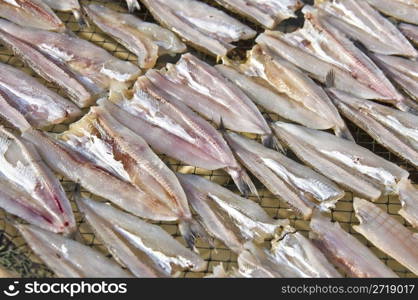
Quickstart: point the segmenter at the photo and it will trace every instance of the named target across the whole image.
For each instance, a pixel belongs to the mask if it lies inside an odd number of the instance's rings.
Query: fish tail
[[[179,229],[181,234],[185,240],[189,248],[196,252],[198,252],[195,245],[196,241],[197,238],[201,238],[206,241],[212,244],[211,239],[205,229],[199,222],[192,218],[188,219],[186,219],[182,220],[179,224]]]
[[[399,196],[402,207],[399,213],[402,217],[410,223],[414,228],[418,228],[418,190],[414,186],[409,179],[404,178],[398,183],[398,188]]]
[[[127,0],[128,9],[130,13],[133,13],[136,9],[139,10],[140,10],[140,6],[137,0]]]
[[[254,195],[258,197],[258,192],[254,184],[248,174],[242,167],[237,167],[239,168],[227,168],[226,170],[232,178],[239,190],[243,195],[243,196],[247,198],[250,194]]]
[[[284,153],[286,152],[284,148],[278,139],[274,134],[269,134],[271,135],[266,135],[262,137],[262,142],[265,147],[277,150]]]

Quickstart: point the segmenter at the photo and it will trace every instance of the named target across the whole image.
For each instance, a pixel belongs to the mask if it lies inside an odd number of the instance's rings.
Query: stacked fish
[[[0,42],[39,76],[62,91],[61,96],[44,86],[40,81],[7,64],[0,64],[0,117],[12,125],[15,131],[0,127],[0,207],[25,221],[14,224],[34,252],[60,277],[172,277],[185,270],[199,272],[207,269],[207,262],[197,254],[196,239],[202,239],[212,244],[217,239],[238,255],[238,267],[229,271],[217,265],[209,277],[391,277],[398,276],[359,241],[327,216],[348,190],[355,194],[354,209],[360,224],[353,228],[379,248],[418,276],[418,242],[417,235],[372,203],[382,196],[398,195],[402,205],[399,214],[414,227],[418,229],[418,192],[405,169],[356,144],[343,116],[368,133],[372,138],[416,168],[418,163],[418,52],[414,47],[418,42],[418,2],[414,0],[319,0],[312,7],[297,0],[219,0],[208,3],[196,0],[156,0],[126,1],[130,13],[123,13],[97,3],[39,0],[0,0]],[[79,37],[67,28],[54,11],[72,12],[80,26],[95,26],[137,57],[137,64],[116,58],[102,48]],[[256,178],[280,201],[286,203],[295,214],[311,223],[309,239],[292,227],[287,219],[273,219],[257,202],[247,198],[259,195],[252,178]],[[72,206],[56,174],[75,182],[74,203],[90,227],[112,256],[112,261],[80,240]],[[173,172],[156,153],[163,154],[184,164],[208,170],[223,170],[232,178],[241,196],[201,176]],[[186,246],[151,221],[177,221]],[[256,40],[245,60],[232,59],[235,43],[242,40]],[[303,14],[304,26],[289,33],[278,31],[279,23]],[[189,52],[187,46],[217,58],[218,64],[211,65]],[[266,29],[262,34],[231,16],[228,11],[238,14]],[[135,16],[135,10],[148,10],[159,24],[147,22]],[[46,128],[60,123],[70,124],[67,131],[57,134],[47,133]],[[103,203],[81,196],[79,186],[109,202]],[[153,69],[162,57],[180,58],[159,69]],[[275,122],[263,115],[261,109],[275,115]],[[249,136],[260,138],[260,143]]]

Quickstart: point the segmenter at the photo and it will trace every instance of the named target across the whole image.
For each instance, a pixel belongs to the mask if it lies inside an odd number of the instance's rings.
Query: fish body
[[[368,50],[378,54],[389,55],[395,55],[416,58],[418,54],[414,48],[397,28],[397,27],[383,16],[365,1],[347,0],[340,1],[338,0],[322,0],[315,6],[320,9],[320,13],[329,23],[345,33],[352,39],[360,41]]]
[[[256,106],[241,89],[227,79],[215,68],[200,60],[191,54],[184,54],[180,60],[176,65],[168,65],[166,72],[160,73],[154,70],[148,71],[146,75],[155,85],[164,89],[169,94],[174,97],[219,126],[222,125],[231,130],[242,132],[253,133],[263,135],[266,143],[273,141],[272,132],[266,121]]]
[[[360,222],[360,224],[352,227],[361,234],[373,244],[382,251],[388,254],[415,274],[418,274],[418,240],[417,235],[413,233],[392,217],[372,203],[360,198],[354,198],[354,208],[356,215]]]
[[[100,105],[110,112],[113,117],[140,136],[156,151],[164,154],[190,165],[210,170],[225,169],[231,176],[236,184],[243,193],[256,193],[256,189],[245,171],[237,162],[223,137],[213,126],[191,110],[183,103],[172,97],[163,90],[151,83],[145,76],[139,78],[135,85],[132,98],[118,101],[99,101]]]
[[[66,30],[65,25],[51,9],[48,5],[45,4],[43,0],[0,0],[0,17],[7,19],[19,25],[34,28],[62,32]]]
[[[133,53],[138,57],[138,63],[141,68],[151,68],[155,65],[159,55],[168,54],[175,54],[185,52],[187,48],[177,37],[174,33],[155,24],[146,22],[130,14],[120,13],[101,5],[93,4],[83,7],[91,21],[103,31],[111,36]]]
[[[345,140],[328,133],[282,122],[275,122],[273,128],[280,140],[288,146],[298,157],[298,158],[317,171],[340,185],[370,200],[377,200],[381,195],[394,194],[398,194],[398,184],[401,180],[409,177],[409,173],[396,165],[378,156],[372,152],[358,145],[351,141]]]
[[[226,133],[225,137],[236,155],[245,167],[253,173],[272,193],[280,198],[288,204],[292,209],[300,214],[305,218],[309,218],[312,214],[314,207],[318,207],[322,210],[326,211],[335,206],[335,202],[344,196],[345,192],[327,178],[304,166],[288,158],[279,152],[269,149],[254,141],[245,138],[235,133]]]
[[[140,0],[148,9],[156,20],[165,27],[177,34],[182,40],[196,48],[215,56],[226,56],[228,52],[236,47],[231,43],[241,40],[251,39],[256,35],[255,31],[218,9],[200,1],[192,0],[178,0],[174,1],[168,0]]]
[[[232,11],[244,16],[253,21],[267,28],[272,29],[276,27],[281,22],[290,18],[296,18],[295,12],[303,6],[302,2],[298,0],[216,0],[217,3]]]
[[[310,236],[316,246],[326,255],[329,260],[339,267],[350,277],[367,278],[398,277],[395,273],[373,254],[373,252],[350,234],[343,230],[338,222],[332,223],[331,220],[317,213],[312,219],[310,224],[311,230]]]
[[[20,217],[26,221],[51,231],[68,234],[75,230],[75,221],[69,201],[58,179],[41,159],[34,146],[30,143],[23,140],[4,128],[0,126],[0,184],[1,188],[0,199],[0,203],[2,207],[11,213]]]
[[[107,248],[118,261],[122,265],[126,267],[137,277],[167,277],[173,275],[175,271],[190,269],[193,271],[202,271],[206,268],[207,263],[195,253],[186,248],[160,227],[157,225],[150,224],[138,218],[123,212],[109,205],[101,203],[88,199],[79,199],[77,202],[79,208],[97,236],[103,241]]]
[[[29,122],[33,127],[40,128],[59,123],[72,121],[81,115],[81,111],[76,105],[47,88],[31,76],[13,67],[4,64],[0,64],[0,101],[4,103],[0,105],[8,105],[20,112]],[[8,119],[7,109],[2,109],[0,113],[5,119]]]
[[[382,12],[383,14],[391,16],[399,20],[418,25],[418,2],[415,0],[366,0],[369,4],[373,6],[378,10]]]
[[[199,216],[199,218],[210,235],[224,242],[227,247],[238,254],[245,250],[245,245],[248,241],[263,242],[266,238],[274,236],[275,233],[280,227],[288,224],[288,220],[273,220],[258,204],[251,200],[243,198],[225,188],[202,177],[194,175],[178,174],[179,179],[193,208]]]
[[[418,26],[410,24],[402,23],[400,25],[399,23],[399,28],[404,35],[412,42],[417,46],[418,44]]]
[[[16,225],[17,228],[28,244],[35,253],[58,277],[69,278],[123,278],[132,277],[132,275],[122,269],[119,265],[112,261],[96,250],[75,241],[53,233],[46,231],[35,226],[25,225]]]

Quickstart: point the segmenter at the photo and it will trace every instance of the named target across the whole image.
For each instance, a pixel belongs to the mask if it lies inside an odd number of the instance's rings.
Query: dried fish
[[[237,162],[223,137],[213,126],[191,110],[182,102],[172,97],[164,90],[151,83],[145,76],[139,78],[134,88],[132,98],[128,99],[105,101],[98,102],[120,122],[145,139],[150,146],[157,152],[163,153],[187,164],[209,170],[224,169],[228,172],[242,193],[246,194],[250,192],[257,193],[256,189],[244,169]]]
[[[132,275],[125,271],[118,265],[96,250],[75,241],[30,225],[15,225],[31,248],[37,255],[58,277],[71,278],[83,278],[87,277],[94,278],[121,278],[132,277]]]
[[[302,2],[298,0],[228,0],[216,0],[219,4],[232,11],[246,17],[255,22],[260,24],[265,27],[271,29],[277,26],[281,22],[290,18],[296,18],[295,12],[303,6]]]
[[[366,100],[355,97],[351,95],[334,89],[330,89],[329,93],[332,97],[336,105],[344,115],[358,126],[371,135],[373,139],[412,164],[418,167],[418,116]]]
[[[117,59],[101,48],[89,42],[72,35],[28,28],[24,28],[4,20],[0,20],[0,38],[7,46],[36,72],[45,79],[55,83],[64,89],[71,99],[81,107],[89,106],[100,95],[104,93],[109,89],[114,93],[126,89],[130,82],[140,75],[140,69],[131,63]]]
[[[404,96],[399,93],[381,70],[374,64],[372,60],[359,49],[342,33],[322,18],[318,17],[317,11],[311,7],[305,6],[303,10],[305,14],[305,22],[303,28],[288,34],[267,31],[256,39],[258,43],[265,43],[271,50],[307,72],[314,78],[323,83],[331,81],[336,88],[366,99],[375,99],[393,104],[402,110],[409,110],[410,108]]]
[[[228,52],[234,48],[233,42],[249,39],[253,38],[256,34],[254,30],[226,14],[226,13],[203,2],[194,0],[140,0],[148,9],[156,20],[165,27],[176,33],[187,43],[200,50],[216,56],[226,56]]]
[[[335,206],[336,201],[343,197],[345,193],[337,186],[333,182],[309,168],[290,159],[278,152],[267,148],[256,142],[245,138],[235,133],[227,133],[225,136],[230,146],[244,166],[254,174],[272,193],[285,201],[292,209],[300,214],[306,219],[310,218],[314,207],[318,207],[322,210],[327,211]]]
[[[400,180],[408,178],[409,173],[398,166],[384,159],[370,151],[350,141],[339,138],[329,133],[311,129],[292,124],[280,122],[276,122],[273,126],[275,132],[283,143],[284,143],[303,161],[317,171],[340,185],[370,200],[377,200],[381,195],[394,194],[398,194],[398,184]]]
[[[360,221],[359,225],[352,227],[358,232],[363,235],[378,248],[392,257],[407,268],[411,270],[414,274],[418,275],[418,241],[417,234],[413,233],[377,206],[363,199],[355,198],[354,201],[354,209],[357,217]]]
[[[236,84],[255,102],[287,119],[315,129],[334,129],[337,135],[349,139],[353,138],[345,123],[340,116],[337,110],[322,88],[320,87],[304,73],[288,62],[282,59],[270,51],[263,42],[253,48],[248,54],[247,62],[233,68],[222,65],[217,65],[216,68],[226,77]]]
[[[316,0],[316,8],[320,8],[319,12],[321,18],[325,18],[330,25],[334,26],[348,35],[351,39],[359,41],[369,50],[376,53],[386,55],[396,55],[414,58],[418,56],[417,52],[414,48],[396,27],[396,26],[384,17],[365,1],[349,0]]]
[[[81,115],[81,110],[72,103],[54,92],[48,89],[35,79],[27,74],[13,67],[0,63],[0,98],[1,106],[11,106],[11,109],[15,109],[23,115],[29,122],[33,126],[39,128],[45,127],[49,125],[58,124],[62,122],[68,122],[73,120]],[[0,114],[6,119],[8,119],[8,109],[1,109]]]
[[[97,237],[101,239],[118,262],[126,267],[137,277],[165,277],[170,276],[177,271],[188,269],[195,271],[202,271],[206,268],[207,263],[195,253],[186,248],[160,227],[157,225],[150,224],[110,206],[106,204],[96,202],[89,199],[81,199],[76,202],[79,208],[94,231]]]
[[[407,179],[402,179],[398,185],[400,202],[401,202],[402,208],[398,213],[407,220],[413,227],[418,228],[418,193],[417,188],[413,185],[411,181]]]
[[[197,213],[203,225],[210,235],[224,242],[226,246],[236,253],[241,253],[245,248],[245,244],[249,241],[261,242],[265,239],[274,235],[279,228],[288,224],[288,220],[275,220],[268,216],[261,206],[251,200],[243,198],[228,190],[200,176],[192,175],[178,174],[179,179],[193,208]]]
[[[373,6],[378,10],[387,15],[391,16],[395,18],[409,23],[418,24],[418,2],[415,0],[366,0],[369,4]]]
[[[140,10],[141,8],[139,2],[138,4],[138,0],[126,0],[129,11],[129,12],[133,13],[136,10]]]
[[[153,84],[163,89],[173,97],[183,102],[195,111],[199,113],[219,126],[222,125],[231,130],[242,132],[253,133],[263,135],[264,143],[272,147],[278,147],[271,130],[261,113],[256,106],[241,89],[227,79],[215,68],[200,60],[191,54],[184,54],[176,65],[167,64],[167,72],[160,72],[153,70],[148,71],[145,76],[153,82]]]
[[[137,56],[140,68],[151,68],[155,65],[159,55],[168,54],[174,54],[186,52],[186,46],[178,39],[174,33],[155,24],[146,22],[132,15],[120,13],[101,5],[93,4],[83,7],[91,21],[103,31],[111,36]]]
[[[0,0],[0,17],[7,19],[19,25],[35,28],[60,32],[64,32],[66,29],[64,24],[56,15],[49,6],[45,4],[43,0]]]
[[[39,226],[50,231],[68,234],[72,232],[75,228],[75,221],[69,201],[59,181],[52,172],[41,159],[38,153],[32,144],[24,141],[9,131],[0,126],[0,206],[9,212],[22,218],[28,222]]]
[[[82,26],[86,25],[85,24],[85,23],[79,2],[78,0],[40,0],[54,10],[65,12],[72,12],[76,20]]]
[[[401,23],[399,26],[399,28],[406,37],[410,40],[416,45],[418,45],[418,26],[413,25],[409,24]]]
[[[398,277],[395,273],[373,254],[373,252],[350,234],[343,230],[338,222],[332,223],[330,219],[318,213],[314,215],[310,223],[311,231],[310,236],[313,240],[314,244],[325,254],[327,258],[351,277],[369,278],[380,277],[390,277],[388,278]]]

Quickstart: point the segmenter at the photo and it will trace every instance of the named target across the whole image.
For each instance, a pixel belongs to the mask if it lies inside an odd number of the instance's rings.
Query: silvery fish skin
[[[0,205],[9,212],[22,218],[28,222],[39,226],[50,231],[68,234],[75,230],[75,221],[69,201],[59,181],[52,172],[41,159],[38,153],[33,145],[23,140],[4,128],[0,126]]]
[[[353,226],[354,229],[361,234],[373,244],[382,251],[386,253],[417,275],[418,275],[418,239],[417,234],[410,231],[400,223],[377,206],[363,199],[355,198],[354,201],[354,208],[356,215],[360,222],[358,226]]]
[[[360,41],[368,50],[378,54],[389,55],[396,55],[416,58],[418,54],[414,48],[402,34],[395,25],[385,18],[365,1],[349,0],[317,0],[315,4],[319,11],[320,15],[325,18],[329,23],[345,33],[353,39]]]
[[[350,234],[343,230],[338,222],[332,223],[330,219],[318,213],[312,219],[310,225],[311,229],[310,236],[316,246],[326,255],[329,260],[339,267],[350,277],[366,278],[385,277],[393,278],[398,276],[379,259],[375,256],[371,250]]]
[[[220,65],[216,66],[219,71],[226,77],[236,84],[255,102],[261,105],[270,100],[264,92],[268,90],[267,95],[273,94],[278,96],[271,96],[278,102],[269,102],[268,107],[273,106],[275,112],[285,118],[314,129],[333,129],[338,136],[354,140],[345,123],[340,116],[337,109],[321,87],[320,87],[304,73],[288,62],[282,59],[269,50],[265,44],[261,43],[253,48],[248,54],[247,62],[235,67],[239,70],[234,71],[227,67]],[[283,105],[283,101],[289,102]]]
[[[281,236],[272,241],[272,247],[271,252],[274,257],[276,264],[281,265],[286,265],[292,269],[299,278],[338,278],[342,276],[339,273],[318,248],[307,238],[300,233],[295,231],[295,229],[289,226],[283,231]]]
[[[236,160],[228,145],[220,133],[210,124],[190,109],[180,101],[170,96],[167,92],[152,84],[144,75],[138,79],[133,91],[133,95],[131,99],[104,101],[99,101],[100,105],[110,112],[113,117],[140,136],[156,151],[167,155],[191,166],[195,166],[209,170],[224,169],[228,172],[242,193],[247,194],[251,192],[257,195],[257,191],[246,172]]]
[[[336,105],[344,116],[345,116],[373,137],[373,139],[418,168],[418,116],[367,100],[361,99],[340,91],[333,89],[328,90],[328,91]]]
[[[393,17],[399,20],[418,25],[418,2],[415,0],[366,0],[369,4],[373,6],[378,10],[385,14]]]
[[[320,82],[326,83],[331,76],[334,86],[341,90],[352,93],[359,97],[369,99],[375,99],[393,104],[402,110],[409,110],[408,106],[403,95],[398,92],[382,71],[376,66],[374,62],[359,49],[342,33],[324,19],[319,17],[317,11],[311,7],[305,6],[303,10],[305,14],[305,20],[304,27],[291,33],[285,34],[278,32],[266,32],[257,38],[257,43],[265,43],[270,49],[307,72]]]
[[[91,4],[83,8],[93,23],[106,33],[113,37],[121,44],[138,57],[138,63],[141,68],[150,68],[154,67],[159,56],[165,54],[174,54],[186,52],[186,46],[179,40],[175,34],[170,31],[155,24],[146,22],[130,14],[124,14],[105,7],[101,5]]]
[[[81,212],[96,234],[119,263],[127,268],[137,277],[167,277],[172,275],[177,271],[189,269],[193,271],[202,271],[206,269],[207,263],[195,253],[185,247],[176,240],[158,225],[150,224],[138,218],[123,212],[109,205],[84,198],[77,200],[77,204]]]
[[[29,57],[24,60],[37,72],[48,80],[56,82],[60,86],[67,87],[66,82],[58,82],[55,73],[51,73],[50,69],[50,64],[52,63],[73,80],[75,80],[92,94],[97,96],[109,90],[116,92],[122,90],[126,89],[130,82],[136,79],[140,73],[140,69],[130,62],[120,60],[110,54],[105,50],[87,41],[72,35],[20,27],[9,22],[0,20],[0,29],[19,41],[23,46],[15,49],[15,45],[10,45],[19,56],[24,56],[29,55],[25,50],[30,47],[32,52],[37,51],[37,56],[42,55],[49,63],[44,64],[35,58]],[[88,106],[92,101],[91,97],[87,99],[77,99],[80,107]]]
[[[204,227],[210,235],[222,241],[229,248],[236,253],[241,253],[245,248],[245,244],[249,241],[262,242],[267,238],[273,236],[279,228],[288,224],[288,220],[275,220],[268,216],[261,206],[251,200],[241,197],[225,188],[202,177],[194,175],[178,174],[179,179],[185,191],[191,205],[198,215]]]
[[[188,226],[192,224],[192,217],[186,196],[176,176],[152,150],[141,136],[135,133],[120,123],[101,107],[92,107],[89,113],[76,123],[72,123],[69,130],[59,135],[59,139],[80,155],[85,157],[93,164],[105,170],[122,181],[129,183],[147,195],[140,200],[145,209],[145,216],[136,211],[137,215],[156,220],[163,220],[178,221],[184,224],[179,228],[187,230],[184,234],[187,240],[191,239]],[[128,211],[130,207],[125,207]]]
[[[44,230],[35,226],[25,225],[16,225],[16,227],[34,252],[58,277],[69,278],[123,278],[132,277],[132,275],[122,269],[119,265],[107,258],[100,252],[73,240],[61,236]]]
[[[219,126],[222,125],[231,130],[242,132],[253,133],[263,135],[264,141],[272,147],[275,144],[272,132],[266,121],[256,106],[242,90],[223,76],[217,69],[200,60],[191,54],[184,54],[180,60],[176,65],[167,65],[167,72],[160,72],[153,70],[148,71],[146,75],[155,85],[165,89],[165,91],[174,97]]]
[[[51,9],[64,12],[72,12],[77,22],[81,25],[85,25],[83,17],[83,13],[81,12],[81,8],[78,0],[40,0],[50,7]]]
[[[73,120],[81,115],[81,110],[71,102],[45,87],[38,81],[26,73],[8,65],[0,63],[0,93],[2,97],[0,97],[0,102],[5,101],[4,105],[9,105],[21,113],[29,122],[33,127],[42,128],[47,126],[64,122],[68,122]],[[8,119],[7,110],[1,110],[0,113],[5,119]]]
[[[64,24],[52,10],[49,6],[45,4],[43,0],[0,0],[0,17],[7,19],[19,25],[35,28],[60,32],[64,32],[66,29]]]
[[[273,123],[273,128],[280,140],[284,143],[304,162],[315,170],[342,186],[366,198],[374,201],[383,195],[398,193],[398,184],[401,179],[408,179],[409,173],[403,169],[368,150],[350,141],[339,138],[329,133],[311,129],[296,125],[280,122]]]
[[[197,49],[208,53],[215,56],[226,56],[228,52],[236,47],[231,43],[241,40],[252,39],[257,33],[249,27],[241,23],[220,10],[200,1],[192,0],[140,0],[148,9],[156,20],[165,27],[176,33],[180,38]]]
[[[417,46],[418,44],[418,26],[413,25],[404,23],[402,23],[398,26],[402,33]]]
[[[318,207],[322,210],[327,211],[331,208],[335,207],[335,203],[344,196],[344,192],[330,180],[309,168],[290,159],[278,152],[265,147],[255,141],[247,139],[235,133],[226,133],[225,137],[232,149],[243,165],[255,175],[272,193],[280,198],[284,201],[295,211],[307,219],[311,217],[314,207]]]
[[[300,0],[216,0],[219,4],[232,11],[244,16],[253,21],[267,28],[271,29],[277,26],[281,22],[290,18],[296,18],[295,11],[299,9],[304,5]]]
[[[167,221],[175,219],[171,210],[162,206],[158,208],[158,215],[156,215],[156,210],[149,205],[152,201],[152,197],[129,182],[122,180],[103,168],[89,160],[88,157],[82,155],[78,152],[73,150],[63,142],[38,130],[28,129],[22,135],[24,139],[32,142],[36,147],[43,159],[51,169],[73,181],[81,184],[87,190],[112,202],[118,206],[136,215],[149,219],[167,220]]]

